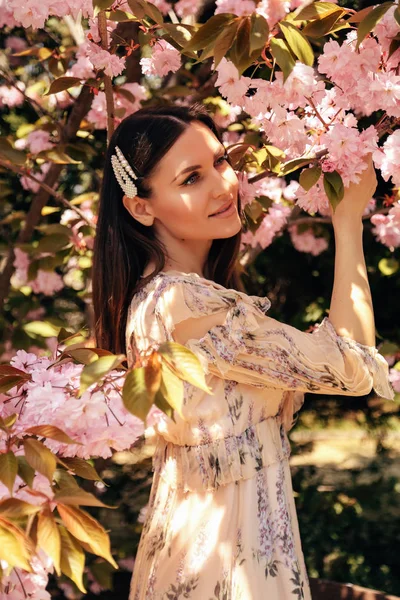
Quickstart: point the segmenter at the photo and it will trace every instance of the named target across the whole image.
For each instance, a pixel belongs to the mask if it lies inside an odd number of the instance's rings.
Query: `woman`
[[[292,424],[293,411],[300,407],[305,392],[356,396],[370,393],[372,387],[381,397],[394,398],[388,379],[388,365],[375,347],[374,319],[362,245],[362,214],[377,185],[371,159],[358,185],[349,188],[332,218],[336,243],[335,279],[329,315],[309,334],[268,317],[269,299],[245,295],[239,279],[237,258],[240,244],[241,226],[238,181],[213,120],[200,105],[143,108],[124,120],[114,133],[107,154],[95,249],[93,292],[98,344],[114,352],[126,352],[129,365],[165,340],[185,345],[200,358],[212,395],[185,382],[183,414],[164,418],[145,434],[155,436],[154,478],[131,586],[130,600],[218,600],[287,600],[311,598],[300,541],[288,463],[289,447],[286,431]]]

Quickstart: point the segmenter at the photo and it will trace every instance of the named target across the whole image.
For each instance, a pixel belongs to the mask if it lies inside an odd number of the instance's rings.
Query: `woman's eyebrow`
[[[197,169],[201,168],[202,165],[194,165],[186,167],[175,176],[171,183],[173,183],[179,176],[191,171]],[[214,159],[218,157],[218,155],[219,155],[226,152],[226,151],[225,147],[221,145],[214,153]]]

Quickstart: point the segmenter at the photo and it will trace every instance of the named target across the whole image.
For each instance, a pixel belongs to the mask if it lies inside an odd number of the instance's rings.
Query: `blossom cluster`
[[[16,414],[17,419],[12,428],[13,442],[11,446],[4,431],[0,437],[0,454],[11,451],[17,456],[23,455],[23,448],[19,443],[26,436],[29,429],[36,426],[53,426],[69,435],[76,443],[66,443],[47,437],[43,439],[43,444],[59,457],[87,459],[97,457],[108,458],[114,450],[128,450],[144,431],[144,423],[125,409],[121,396],[124,379],[120,371],[112,371],[99,383],[94,383],[81,395],[79,391],[83,364],[76,364],[71,360],[66,362],[57,360],[66,346],[58,346],[53,359],[21,350],[17,351],[10,362],[11,366],[28,375],[26,382],[0,395],[0,416],[4,421]],[[41,550],[30,560],[32,573],[15,568],[3,578],[0,599],[6,598],[16,600],[27,598],[34,600],[50,600],[50,594],[45,591],[49,573],[53,572],[53,561]],[[12,491],[12,497],[34,505],[48,505],[54,510],[54,488],[44,475],[36,473],[30,486],[17,474]],[[160,416],[160,412],[154,405],[148,416],[147,424],[151,426]],[[11,497],[9,488],[0,481],[0,502]],[[2,560],[2,568],[8,565]]]

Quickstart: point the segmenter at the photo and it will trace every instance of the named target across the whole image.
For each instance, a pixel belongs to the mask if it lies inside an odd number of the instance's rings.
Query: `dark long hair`
[[[196,103],[190,106],[161,105],[144,107],[123,120],[113,134],[106,155],[101,196],[99,205],[92,274],[93,300],[96,342],[98,346],[116,353],[125,353],[125,332],[128,307],[134,294],[165,266],[166,248],[156,237],[153,226],[145,226],[131,216],[122,203],[123,192],[116,179],[111,164],[111,157],[115,152],[115,146],[119,147],[132,168],[139,177],[135,182],[140,197],[149,198],[152,192],[147,180],[158,163],[192,121],[199,121],[206,125],[221,142],[221,135],[211,116],[203,105]],[[237,259],[240,247],[241,231],[229,238],[213,240],[205,267],[205,276],[226,287],[243,290],[240,274],[241,269]],[[146,278],[140,278],[146,265],[151,259],[156,265],[155,271]],[[237,210],[241,213],[240,197]]]

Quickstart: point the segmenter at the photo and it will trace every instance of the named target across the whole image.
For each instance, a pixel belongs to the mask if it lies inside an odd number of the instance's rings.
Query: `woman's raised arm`
[[[330,307],[329,318],[339,335],[350,337],[359,343],[375,347],[375,328],[373,307],[363,249],[363,224],[362,215],[376,188],[376,178],[371,155],[368,157],[368,168],[364,171],[358,184],[352,184],[347,188],[343,199],[332,216],[335,238],[335,263],[334,282]]]

